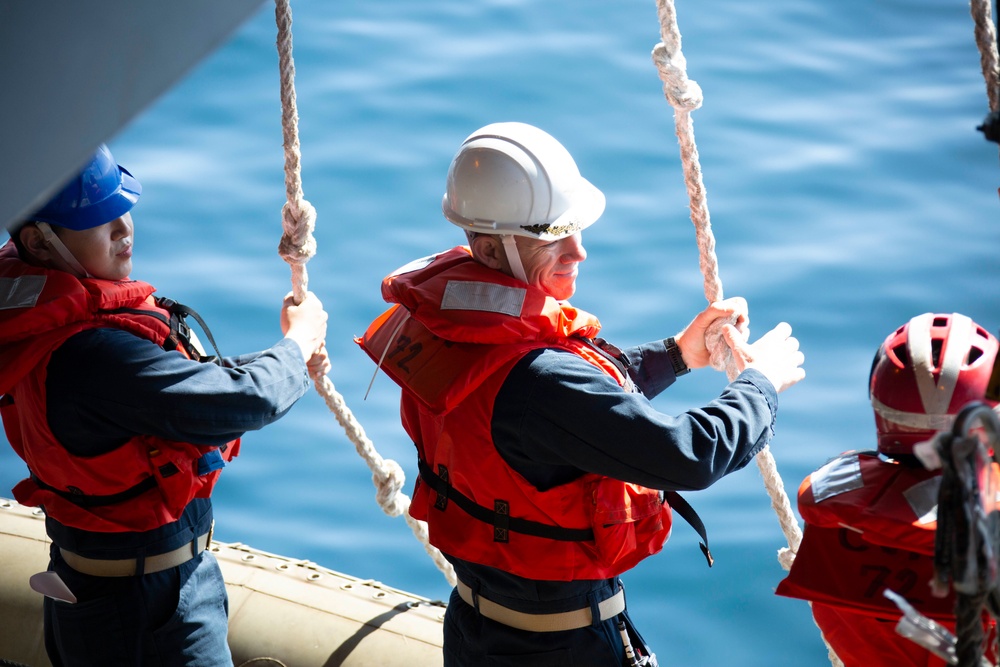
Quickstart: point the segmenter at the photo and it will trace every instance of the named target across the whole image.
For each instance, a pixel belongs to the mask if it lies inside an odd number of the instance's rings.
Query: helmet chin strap
[[[60,256],[77,277],[86,278],[92,277],[77,260],[54,232],[49,224],[44,222],[38,221],[36,226],[42,234],[45,240]]]
[[[515,236],[511,234],[504,234],[500,236],[513,276],[523,282],[528,283],[528,282],[515,242]]]

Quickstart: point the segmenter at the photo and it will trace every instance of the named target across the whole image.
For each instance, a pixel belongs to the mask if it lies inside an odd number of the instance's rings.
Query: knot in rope
[[[382,467],[374,472],[372,478],[377,490],[376,499],[379,505],[385,513],[391,517],[397,517],[407,510],[409,502],[400,492],[405,482],[405,475],[398,463],[393,460],[384,460]]]
[[[282,225],[284,232],[278,247],[279,254],[288,264],[304,265],[316,254],[316,242],[312,233],[315,227],[316,215],[315,208],[306,200],[300,199],[296,206],[287,201],[282,208]]]
[[[672,107],[681,111],[691,112],[701,107],[703,102],[703,94],[699,85],[695,81],[688,79],[686,71],[686,58],[676,46],[672,48],[663,42],[656,44],[652,52],[653,61],[657,68],[662,81],[665,95]]]
[[[725,371],[730,381],[740,375],[731,349],[724,339],[723,334],[724,327],[727,322],[716,320],[707,328],[705,336],[706,346],[710,353],[710,365],[714,370]]]
[[[778,550],[778,558],[779,564],[787,571],[789,572],[795,559],[796,554],[790,547],[783,547]]]

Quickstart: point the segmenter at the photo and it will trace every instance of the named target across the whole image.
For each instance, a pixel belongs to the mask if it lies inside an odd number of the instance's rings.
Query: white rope
[[[992,112],[1000,112],[1000,58],[998,52],[996,26],[992,18],[991,0],[970,0],[970,11],[975,23],[974,35],[980,54],[980,63],[986,86],[989,109]]]
[[[285,157],[285,181],[287,202],[282,209],[282,224],[284,232],[278,250],[279,254],[291,267],[294,299],[297,303],[303,300],[308,290],[308,277],[305,265],[316,252],[316,244],[313,235],[316,213],[312,205],[304,199],[301,182],[300,147],[298,135],[298,116],[294,84],[295,68],[292,53],[292,16],[289,0],[275,0],[275,14],[278,31],[277,46],[279,58],[283,140]],[[328,377],[313,377],[315,387],[371,471],[378,504],[386,514],[393,517],[404,516],[412,531],[452,586],[457,583],[453,567],[429,541],[426,523],[412,518],[408,511],[410,499],[402,490],[406,477],[397,462],[382,458]]]
[[[1000,111],[1000,58],[998,58],[996,26],[992,18],[991,0],[971,0],[970,11],[975,23],[974,36],[980,52],[980,62],[986,85],[988,101],[990,111]]]
[[[702,92],[698,84],[687,77],[686,60],[681,50],[681,37],[677,22],[673,0],[656,0],[661,28],[661,42],[654,47],[652,57],[661,78],[665,97],[674,109],[676,134],[679,144],[685,183],[690,202],[691,219],[695,227],[701,271],[704,277],[704,292],[709,303],[722,300],[723,293],[706,195],[691,116],[692,111],[701,107],[703,100]],[[773,508],[789,545],[778,551],[778,561],[788,571],[803,537],[769,447],[765,446],[755,457]],[[708,332],[712,367],[725,372],[731,381],[738,374],[731,352],[721,337],[722,322]],[[842,663],[824,638],[831,662],[836,667],[842,667]]]
[[[672,0],[657,0],[660,19],[662,41],[653,49],[653,58],[664,84],[664,94],[675,111],[675,121],[686,185],[690,201],[691,218],[695,227],[707,301],[711,303],[723,298],[723,293],[703,181],[694,135],[691,111],[700,107],[702,102],[701,88],[686,76],[686,61],[681,51],[681,37],[677,26],[676,15]],[[791,550],[796,552],[801,541],[801,532],[768,447],[764,447],[757,457],[767,489]],[[738,374],[731,357],[731,352],[718,334],[712,345],[712,366],[718,369],[725,369],[731,381]]]

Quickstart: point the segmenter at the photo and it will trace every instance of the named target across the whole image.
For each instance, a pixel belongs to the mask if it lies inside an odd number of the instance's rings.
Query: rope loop
[[[278,250],[279,255],[289,264],[300,265],[306,264],[316,253],[316,243],[313,233],[317,216],[315,208],[305,199],[300,199],[297,206],[290,201],[285,203],[282,208],[282,227],[284,232],[279,243]]]

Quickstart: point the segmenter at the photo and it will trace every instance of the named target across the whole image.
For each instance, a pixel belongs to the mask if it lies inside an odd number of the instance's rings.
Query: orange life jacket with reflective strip
[[[955,632],[955,594],[950,589],[946,597],[933,597],[929,585],[934,575],[933,560],[940,472],[879,458],[875,452],[858,453],[850,452],[834,459],[805,479],[799,488],[798,507],[806,525],[801,543],[788,576],[777,585],[776,594],[812,601],[814,618],[827,641],[846,667],[864,667],[889,664],[926,667],[945,664],[944,660],[893,631],[903,612],[882,593],[887,588],[904,597],[919,612]],[[984,611],[981,618],[986,636],[993,637],[996,622]],[[986,655],[993,660],[992,641]]]
[[[529,351],[540,348],[559,348],[578,355],[623,385],[630,381],[609,356],[591,341],[601,328],[597,318],[475,262],[466,248],[459,247],[404,267],[383,281],[383,297],[396,304],[373,322],[358,343],[403,390],[401,404],[403,425],[417,447],[421,472],[410,508],[411,515],[428,523],[430,542],[449,555],[535,580],[603,579],[619,574],[662,548],[671,528],[671,512],[658,491],[594,474],[585,474],[568,483],[541,492],[510,467],[497,452],[491,437],[492,408],[497,394],[512,367]]]
[[[52,354],[66,339],[83,330],[101,327],[119,328],[190,357],[195,353],[179,333],[177,317],[154,302],[152,286],[136,280],[113,281],[88,278],[80,280],[68,273],[30,266],[19,259],[12,242],[0,249],[0,369],[0,410],[8,440],[32,473],[14,488],[14,497],[23,505],[44,507],[47,515],[66,526],[96,532],[144,532],[178,520],[191,499],[209,497],[221,470],[198,475],[198,461],[210,448],[148,436],[136,436],[116,449],[94,457],[78,457],[66,450],[50,430],[46,410],[46,369]],[[238,454],[239,439],[218,449],[226,462]]]
[[[954,596],[950,592],[946,598],[932,597],[929,586],[932,578],[939,472],[880,459],[877,454],[851,452],[834,459],[805,479],[799,487],[798,506],[806,525],[802,542],[788,577],[779,584],[776,592],[780,595],[822,602],[829,605],[884,618],[900,618],[899,608],[882,594],[888,587],[905,598],[920,612],[936,620],[954,620]]]

